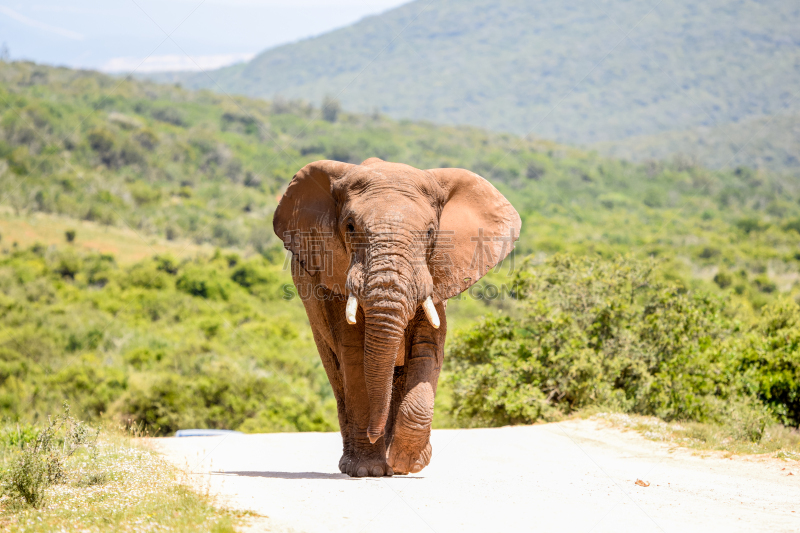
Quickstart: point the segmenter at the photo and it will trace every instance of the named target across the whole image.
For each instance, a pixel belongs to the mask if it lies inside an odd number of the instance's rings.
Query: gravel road
[[[720,453],[701,453],[647,440],[636,433],[609,428],[596,421],[586,420],[532,426],[486,429],[433,431],[433,463],[419,474],[378,479],[351,479],[337,471],[341,442],[339,433],[307,433],[147,439],[171,462],[186,471],[189,482],[197,488],[218,496],[224,504],[260,514],[249,526],[250,531],[309,532],[426,532],[477,531],[647,532],[770,531],[800,531],[800,463],[756,456],[726,458]],[[637,478],[650,486],[636,486]]]

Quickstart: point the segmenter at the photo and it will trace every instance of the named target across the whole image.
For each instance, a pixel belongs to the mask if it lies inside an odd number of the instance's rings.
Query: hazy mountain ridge
[[[794,29],[800,25],[800,8],[776,0],[728,2],[716,0],[698,5],[683,0],[587,2],[567,5],[552,1],[533,3],[482,0],[427,2],[420,0],[318,37],[267,50],[248,63],[206,73],[179,76],[161,75],[160,79],[178,79],[187,86],[272,98],[275,94],[319,103],[326,94],[339,98],[346,109],[362,112],[380,111],[396,118],[424,119],[442,123],[475,125],[524,135],[529,133],[573,144],[598,144],[602,150],[623,139],[708,127],[712,146],[724,138],[725,125],[767,115],[796,115],[800,109],[795,92],[800,83],[800,38]],[[736,162],[756,166],[764,162],[751,148]],[[778,129],[773,135],[778,145],[785,131]],[[623,150],[634,158],[643,158],[637,151]],[[719,157],[709,157],[702,162],[714,165]]]

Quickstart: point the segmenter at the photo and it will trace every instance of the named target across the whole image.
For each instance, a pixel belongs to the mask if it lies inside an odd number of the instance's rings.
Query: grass
[[[754,440],[743,434],[740,429],[732,424],[719,425],[710,423],[694,422],[667,422],[655,417],[631,414],[603,412],[589,415],[585,413],[589,418],[607,423],[612,427],[636,431],[649,440],[700,450],[724,451],[734,454],[748,454],[770,455],[776,458],[800,461],[800,431],[778,424],[765,427],[760,437]]]
[[[16,532],[71,531],[93,532],[98,531],[151,531],[156,530],[180,532],[187,531],[233,532],[248,514],[219,507],[208,494],[199,494],[188,488],[179,472],[153,452],[133,444],[131,437],[120,432],[109,430],[100,433],[100,438],[92,449],[82,449],[67,459],[64,465],[65,476],[62,481],[47,488],[44,501],[39,507],[24,504],[6,495],[0,499],[0,530]],[[4,469],[8,469],[18,451],[10,443],[9,436],[23,432],[19,427],[5,426],[1,461]]]
[[[200,254],[212,254],[215,248],[210,243],[199,244],[186,240],[176,240],[172,241],[153,235],[143,235],[130,228],[103,225],[95,222],[71,218],[54,214],[34,213],[16,216],[11,209],[0,209],[0,249],[10,250],[16,247],[27,248],[37,243],[48,245],[64,246],[67,242],[65,233],[73,229],[76,233],[75,241],[70,245],[80,251],[114,255],[118,263],[128,265],[156,255],[169,253],[180,260]]]

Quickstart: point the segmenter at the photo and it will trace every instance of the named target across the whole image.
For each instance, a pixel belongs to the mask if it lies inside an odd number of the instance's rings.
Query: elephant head
[[[461,169],[422,170],[373,158],[358,165],[332,161],[317,161],[306,166],[296,174],[281,199],[274,216],[274,230],[295,257],[297,264],[309,274],[315,287],[297,288],[303,297],[321,297],[320,288],[326,293],[348,299],[344,318],[355,325],[357,306],[363,311],[363,324],[349,327],[364,327],[364,372],[370,406],[368,437],[373,444],[383,433],[390,407],[395,359],[404,342],[405,329],[421,305],[435,328],[440,324],[434,305],[465,291],[512,251],[521,226],[520,217],[513,207],[490,183],[474,173]]]

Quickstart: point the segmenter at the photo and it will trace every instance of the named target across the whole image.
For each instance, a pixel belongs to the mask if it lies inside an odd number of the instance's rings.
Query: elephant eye
[[[433,228],[429,228],[427,234],[428,239],[431,239],[433,235]]]
[[[356,230],[352,221],[349,221],[347,224],[347,231],[350,233],[352,233]]]

